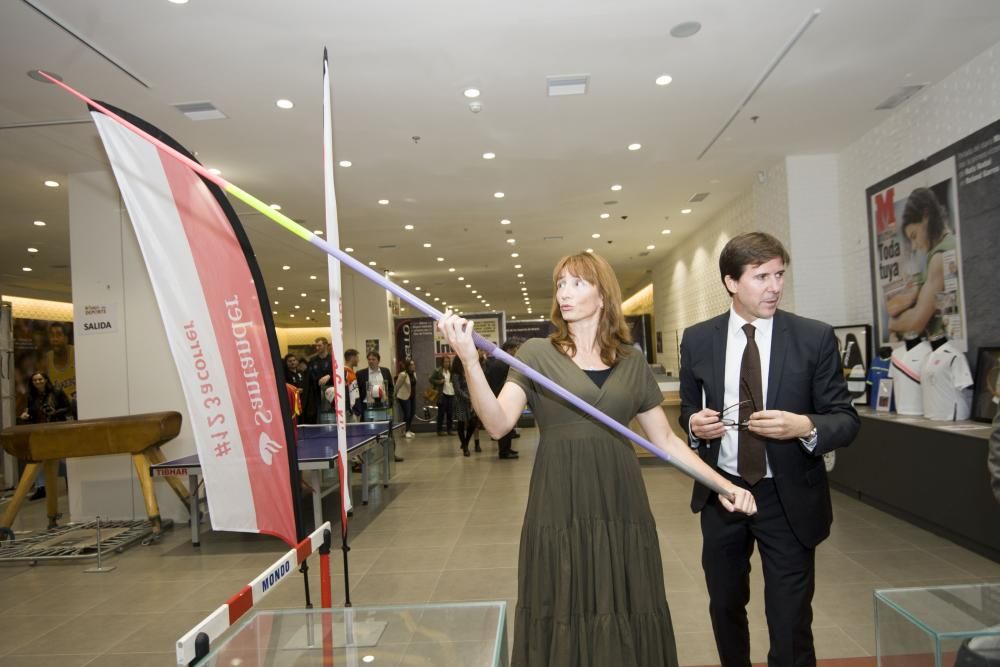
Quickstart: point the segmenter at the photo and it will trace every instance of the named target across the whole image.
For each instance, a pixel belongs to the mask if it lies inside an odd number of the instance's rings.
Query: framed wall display
[[[986,422],[992,422],[1000,404],[1000,347],[980,347],[978,354],[976,368],[972,412],[972,420]]]
[[[867,373],[872,357],[872,329],[870,325],[863,324],[833,327],[837,338],[843,372],[848,383],[848,389],[852,396],[854,404],[862,405],[868,402],[868,387],[866,381]]]

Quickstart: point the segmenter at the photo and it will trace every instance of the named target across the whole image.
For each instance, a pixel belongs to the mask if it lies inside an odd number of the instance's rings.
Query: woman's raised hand
[[[469,321],[460,317],[448,308],[438,322],[437,326],[446,339],[453,352],[457,354],[466,366],[478,362],[478,353],[472,338],[473,324]]]

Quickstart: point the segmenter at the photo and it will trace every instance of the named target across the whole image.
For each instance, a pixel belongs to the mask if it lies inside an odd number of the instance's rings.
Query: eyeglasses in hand
[[[743,406],[749,404],[751,408],[751,413],[757,412],[757,407],[753,397],[753,393],[746,384],[746,380],[741,378],[741,388],[745,389],[750,398],[731,405],[722,409],[719,414],[719,421],[727,428],[734,428],[739,431],[748,430],[749,421],[739,421],[737,415],[737,419],[725,418],[722,416],[734,409],[738,411]]]

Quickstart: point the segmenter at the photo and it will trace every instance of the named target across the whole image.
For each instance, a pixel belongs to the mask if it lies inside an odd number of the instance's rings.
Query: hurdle
[[[332,605],[332,594],[329,558],[332,536],[330,522],[325,522],[310,535],[267,568],[228,600],[179,639],[176,643],[177,666],[194,666],[209,653],[212,642],[219,637],[283,581],[314,552],[320,551],[320,574],[321,606],[329,609]]]

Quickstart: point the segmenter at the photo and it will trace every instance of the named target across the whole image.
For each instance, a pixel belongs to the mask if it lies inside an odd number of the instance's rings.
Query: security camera
[[[479,101],[474,101],[469,103],[469,108],[472,113],[477,114],[482,110],[482,105]]]

